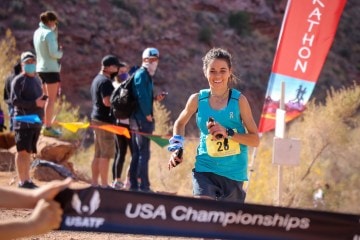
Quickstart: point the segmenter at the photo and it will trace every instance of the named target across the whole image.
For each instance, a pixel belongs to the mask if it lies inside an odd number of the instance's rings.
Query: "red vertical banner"
[[[274,59],[263,108],[259,125],[259,132],[261,133],[275,129],[275,115],[280,103],[281,83],[285,81],[285,99],[286,121],[287,122],[292,120],[301,114],[312,93],[334,38],[339,20],[347,0],[288,0],[288,2],[279,37],[277,50]]]

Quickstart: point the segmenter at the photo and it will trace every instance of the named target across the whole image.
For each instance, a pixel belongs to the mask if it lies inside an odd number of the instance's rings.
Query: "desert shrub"
[[[80,145],[72,156],[70,157],[69,162],[73,163],[74,168],[75,172],[76,175],[79,180],[82,180],[90,183],[91,181],[92,174],[91,169],[91,163],[93,159],[94,155],[94,145],[93,143],[90,147],[86,148],[85,148]]]
[[[18,0],[14,0],[9,2],[9,6],[8,11],[12,12],[13,11],[22,11],[24,10],[26,6],[25,7],[26,3],[24,1]]]
[[[24,30],[31,29],[31,26],[29,26],[26,17],[19,15],[15,16],[14,16],[11,22],[11,27],[14,29],[20,29]]]
[[[198,36],[198,40],[203,43],[210,44],[212,39],[212,34],[213,36],[212,30],[208,27],[202,27],[199,31]]]
[[[15,38],[12,34],[11,30],[8,29],[5,34],[0,41],[0,62],[1,66],[0,71],[0,92],[1,96],[3,96],[4,84],[6,79],[13,69],[13,67],[19,58],[18,54],[16,52],[16,42]]]
[[[172,131],[172,125],[173,125],[170,119],[170,114],[172,113],[168,110],[166,108],[164,105],[156,101],[154,103],[154,110],[155,128],[154,134],[161,135],[167,135],[173,132],[169,132]]]
[[[239,11],[234,13],[235,12],[230,13],[229,17],[228,18],[228,23],[230,27],[234,29],[237,33],[238,35],[243,36],[249,35],[251,31],[250,22],[250,14],[247,12],[243,11]]]
[[[170,170],[168,168],[168,161],[171,153],[167,151],[167,148],[161,148],[152,143],[151,148],[151,159],[149,163],[149,171],[150,181],[154,190],[161,192],[176,193],[177,195],[188,196],[192,196],[192,188],[191,171],[194,166],[195,157],[196,153],[196,148],[198,143],[198,139],[190,139],[186,138],[184,149],[183,159],[184,159],[183,163],[174,168]]]
[[[121,0],[113,0],[111,1],[114,6],[121,9],[125,10],[137,18],[138,18],[139,15],[138,10],[136,6],[133,6],[131,1]]]
[[[65,96],[63,95],[56,101],[55,108],[55,118],[56,122],[61,122],[65,123],[74,122],[84,122],[84,123],[88,122],[88,121],[87,117],[81,117],[79,111],[80,107],[78,106],[74,106],[69,102],[67,101]],[[62,128],[62,135],[60,139],[67,141],[69,141],[80,144],[83,139],[84,139],[87,129],[80,129],[75,133],[74,133],[70,131],[65,128]]]
[[[349,88],[344,88],[336,91],[332,88],[328,91],[325,104],[317,105],[314,100],[308,104],[306,110],[300,117],[289,124],[287,134],[289,138],[297,138],[301,140],[300,166],[283,166],[282,205],[297,208],[314,208],[313,199],[314,190],[319,186],[326,192],[324,198],[325,204],[321,209],[330,211],[360,213],[360,207],[357,203],[360,189],[352,187],[360,185],[360,177],[358,173],[360,169],[360,164],[358,160],[358,151],[360,144],[359,138],[360,134],[360,86],[355,85]],[[277,166],[271,164],[273,132],[263,134],[255,166],[255,173],[250,180],[250,187],[248,193],[248,201],[263,204],[274,204],[276,197],[274,199],[277,189]]]
[[[13,69],[14,64],[15,65],[19,58],[18,54],[16,52],[16,41],[13,35],[12,34],[11,30],[8,29],[5,34],[5,36],[1,36],[0,45],[0,95],[3,96],[4,92],[4,86],[6,78],[9,76]],[[7,108],[4,102],[0,101],[1,105],[0,106],[1,109],[3,109],[5,113]],[[6,113],[5,118],[5,122],[8,122],[8,117]]]

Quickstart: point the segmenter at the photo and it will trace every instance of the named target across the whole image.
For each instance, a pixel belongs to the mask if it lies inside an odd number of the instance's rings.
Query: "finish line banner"
[[[121,233],[151,235],[188,237],[234,239],[337,239],[343,239],[360,240],[360,215],[355,215],[305,210],[249,204],[241,204],[233,202],[224,202],[167,195],[96,188],[90,188],[77,190],[67,189],[58,194],[56,199],[62,206],[64,212],[60,230]]]
[[[281,30],[271,72],[259,125],[259,133],[266,132],[275,129],[276,111],[280,104],[281,88],[281,83],[285,82],[285,104],[286,116],[285,121],[288,122],[299,116],[305,109],[305,107],[313,91],[334,38],[339,20],[347,0],[288,0],[286,11],[284,16]]]

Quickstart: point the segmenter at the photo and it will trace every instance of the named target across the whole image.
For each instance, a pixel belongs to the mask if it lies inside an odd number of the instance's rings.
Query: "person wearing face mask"
[[[111,81],[117,76],[121,65],[117,57],[113,55],[106,55],[102,60],[101,64],[102,64],[100,72],[95,77],[92,82],[90,91],[92,100],[91,125],[94,126],[99,126],[109,124],[113,124],[115,120],[110,112],[110,96],[114,89]],[[95,152],[92,164],[92,186],[99,186],[99,176],[100,178],[100,186],[104,188],[109,187],[108,182],[109,161],[114,155],[114,134],[104,130],[94,127],[95,145]]]
[[[130,165],[130,190],[134,191],[151,192],[148,174],[148,164],[150,157],[150,139],[138,133],[143,133],[150,134],[154,131],[155,125],[153,114],[153,100],[161,101],[164,99],[165,95],[160,94],[155,97],[153,93],[153,77],[155,74],[159,61],[159,51],[155,48],[150,47],[144,50],[142,56],[142,67],[135,72],[134,81],[132,82],[133,86],[132,85],[133,94],[137,100],[138,106],[130,118],[131,137],[132,153],[132,159]],[[138,177],[140,181],[140,185],[138,181]]]
[[[131,140],[123,135],[119,135],[115,134],[115,152],[113,164],[112,169],[112,175],[113,179],[112,186],[115,189],[120,189],[124,188],[124,184],[121,180],[121,174],[125,160],[128,145],[131,153]],[[129,76],[129,68],[128,64],[124,62],[120,62],[120,65],[118,75],[113,81],[113,85],[115,89],[120,86],[121,82],[125,81]],[[124,127],[130,130],[129,125],[129,119],[116,119],[115,125],[119,126]]]
[[[14,78],[11,84],[11,89],[10,98],[11,102],[14,107],[14,117],[26,115],[37,115],[41,119],[43,119],[45,102],[40,81],[36,74],[36,56],[30,51],[21,53],[21,64],[22,72]],[[13,123],[14,124],[15,138],[17,153],[15,159],[16,169],[19,181],[18,187],[32,189],[37,187],[31,180],[29,170],[30,170],[31,154],[37,151],[36,147],[42,125],[41,123],[32,123],[17,121],[15,117]]]
[[[33,43],[35,48],[37,59],[37,64],[36,69],[43,84],[43,93],[48,96],[48,99],[45,108],[44,127],[42,131],[43,136],[58,137],[62,134],[60,131],[52,127],[55,101],[60,87],[60,62],[59,62],[63,55],[62,46],[59,46],[58,41],[58,31],[57,27],[58,23],[58,18],[54,11],[47,11],[40,14],[40,19],[39,28],[34,32],[33,39]]]

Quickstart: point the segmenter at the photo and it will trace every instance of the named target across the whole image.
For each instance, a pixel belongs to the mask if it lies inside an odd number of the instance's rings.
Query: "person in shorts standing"
[[[36,146],[41,130],[42,124],[37,122],[26,122],[15,120],[19,117],[29,115],[36,115],[42,120],[44,113],[45,100],[43,98],[43,94],[40,80],[36,75],[36,58],[34,54],[30,52],[23,52],[21,55],[21,60],[22,72],[13,79],[11,86],[11,102],[14,107],[14,120],[15,140],[17,152],[15,159],[16,169],[19,180],[18,187],[32,189],[38,187],[30,180],[30,170],[31,154],[37,151]]]
[[[45,106],[44,127],[42,132],[44,136],[59,137],[61,134],[60,130],[52,128],[55,102],[60,86],[60,64],[59,62],[63,55],[62,47],[58,43],[58,31],[57,27],[58,23],[58,16],[52,11],[47,11],[40,14],[40,19],[39,28],[34,32],[33,41],[37,58],[37,63],[36,70],[43,83],[43,93],[49,97]]]
[[[114,89],[112,81],[118,73],[120,65],[120,63],[117,57],[113,55],[107,55],[102,60],[102,64],[101,71],[95,77],[92,82],[90,91],[91,91],[92,102],[91,123],[94,127],[95,143],[95,151],[94,158],[92,162],[92,186],[99,186],[98,181],[100,176],[100,186],[104,188],[109,187],[108,182],[109,161],[114,155],[114,134],[96,127],[103,125],[113,124],[115,120],[110,111],[110,97]]]

